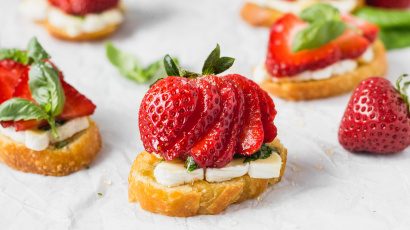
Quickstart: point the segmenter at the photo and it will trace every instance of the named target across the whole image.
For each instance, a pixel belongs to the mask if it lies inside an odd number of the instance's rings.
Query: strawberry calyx
[[[410,75],[406,74],[403,74],[397,79],[396,84],[396,88],[403,100],[406,104],[409,111],[410,112],[410,99],[408,94],[408,90],[410,86],[410,79],[406,78]]]
[[[174,58],[167,54],[164,58],[164,65],[166,72],[168,76],[178,76],[192,79],[197,78],[201,76],[212,75],[216,75],[221,73],[225,71],[231,67],[234,63],[235,59],[231,57],[221,57],[220,52],[220,47],[218,43],[216,48],[211,52],[205,61],[202,70],[202,74],[190,71],[183,68],[176,62]]]

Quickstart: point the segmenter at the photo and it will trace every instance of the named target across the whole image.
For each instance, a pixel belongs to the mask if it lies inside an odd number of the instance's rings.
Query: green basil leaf
[[[272,155],[272,153],[276,152],[277,154],[278,150],[277,149],[269,146],[270,145],[263,144],[259,150],[252,155],[245,158],[244,163],[245,163],[258,160],[259,159],[266,159]]]
[[[49,54],[47,53],[35,37],[30,40],[28,45],[27,50],[28,57],[37,62],[38,61],[42,61],[50,58]]]
[[[165,70],[168,76],[181,76],[183,75],[181,70],[179,66],[175,61],[170,55],[166,55],[164,58],[163,62],[164,64]]]
[[[355,15],[361,18],[376,24],[383,28],[410,28],[410,11],[402,10],[398,10],[386,9],[370,7],[363,7],[355,12]]]
[[[202,74],[205,75],[215,74],[214,66],[216,66],[220,58],[220,47],[218,43],[216,47],[207,58],[202,69]]]
[[[64,91],[61,85],[59,77],[58,71],[53,68],[50,64],[41,62],[37,62],[32,65],[29,72],[29,85],[32,96],[35,100],[45,111],[50,117],[55,117],[61,114],[63,110],[65,102],[65,98]]]
[[[185,164],[185,168],[186,168],[188,172],[190,172],[194,171],[194,170],[199,168],[199,167],[194,160],[193,157],[189,156],[186,160]]]
[[[5,102],[0,105],[0,121],[10,121],[33,120],[44,120],[48,118],[47,114],[43,111],[41,107],[28,100],[19,98],[13,98]]]
[[[21,63],[25,65],[28,64],[29,59],[27,53],[27,52],[21,50],[15,49],[0,49],[0,60],[9,59]]]
[[[313,49],[318,48],[328,43],[341,35],[346,29],[346,25],[342,22],[333,20],[334,21],[319,21],[312,24],[306,28],[301,31],[297,33],[292,43],[292,48],[293,52],[297,52],[302,50]]]
[[[340,21],[341,19],[340,13],[338,9],[328,4],[320,3],[307,8],[301,12],[300,17],[301,18],[305,21],[312,23],[319,21],[330,21],[334,20],[336,21]]]
[[[410,47],[410,28],[406,29],[382,29],[380,32],[380,37],[387,49],[391,50],[392,49],[398,49],[408,47]]]

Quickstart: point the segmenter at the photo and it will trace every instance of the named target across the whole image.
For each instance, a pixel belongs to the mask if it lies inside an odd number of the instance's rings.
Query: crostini
[[[304,10],[299,16],[292,14],[286,14],[275,23],[271,28],[266,60],[255,69],[254,76],[264,89],[275,96],[290,100],[308,100],[328,97],[342,94],[352,90],[363,80],[372,76],[383,76],[387,68],[385,49],[382,43],[377,39],[378,29],[375,25],[349,15],[341,15],[337,9],[325,4],[318,4]]]
[[[64,176],[89,166],[101,148],[101,138],[96,124],[90,117],[94,112],[96,107],[91,101],[66,82],[63,75],[51,61],[49,56],[34,37],[30,42],[26,50],[10,49],[0,49],[0,161],[15,169],[25,172],[54,176]]]
[[[20,7],[23,14],[46,28],[51,35],[64,40],[74,41],[95,40],[101,39],[110,35],[116,31],[124,20],[123,11],[120,0],[73,0],[69,1],[65,0],[23,0]]]
[[[167,55],[164,60],[165,67],[169,76],[156,82],[143,97],[139,112],[139,124],[140,134],[145,150],[136,157],[129,175],[129,202],[138,202],[144,210],[165,215],[183,217],[205,214],[216,214],[222,212],[231,204],[257,197],[266,190],[268,186],[279,182],[284,174],[287,156],[287,151],[277,138],[277,130],[273,122],[276,115],[275,105],[269,95],[254,82],[240,75],[234,74],[223,76],[215,75],[223,72],[232,65],[234,60],[228,57],[220,57],[219,45],[206,61],[201,75],[182,69]]]
[[[270,27],[282,16],[287,13],[291,13],[298,14],[306,8],[315,4],[319,3],[323,3],[330,4],[344,13],[351,13],[356,9],[364,5],[365,0],[248,0],[243,7],[241,11],[241,15],[244,20],[250,24],[254,26]]]

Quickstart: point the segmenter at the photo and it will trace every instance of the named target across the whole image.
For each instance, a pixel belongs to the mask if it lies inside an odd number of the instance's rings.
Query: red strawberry
[[[231,80],[244,92],[245,100],[245,104],[244,106],[245,110],[243,116],[243,121],[241,133],[239,136],[239,143],[236,150],[238,154],[245,155],[251,155],[259,149],[263,143],[264,139],[264,134],[262,121],[261,116],[260,102],[259,98],[258,93],[251,85],[249,80],[244,77],[240,75],[229,75],[225,77]]]
[[[336,44],[341,54],[340,59],[355,59],[359,57],[366,51],[370,44],[368,40],[355,32],[351,30],[347,30],[344,34],[332,42]]]
[[[92,13],[99,13],[112,8],[118,7],[119,3],[119,0],[49,0],[49,3],[65,12],[69,14],[78,15],[84,15]]]
[[[366,3],[369,5],[379,7],[390,8],[394,8],[405,9],[409,7],[410,7],[410,0],[366,0]]]
[[[15,88],[18,83],[19,80],[22,75],[27,75],[28,73],[28,68],[22,64],[19,63],[11,60],[4,60],[0,61],[0,104],[5,101],[11,98],[13,94]]]
[[[365,20],[355,17],[351,15],[343,15],[342,18],[345,22],[356,27],[361,31],[362,31],[364,37],[368,39],[370,42],[374,42],[375,41],[377,37],[379,32],[379,27],[378,29],[377,25],[371,23]]]
[[[365,152],[377,154],[389,154],[399,152],[403,150],[410,145],[410,114],[407,105],[400,93],[405,93],[396,90],[388,80],[378,77],[374,77],[369,79],[362,81],[353,93],[342,120],[339,131],[339,141],[343,147],[352,152]]]
[[[333,43],[329,43],[317,49],[309,50],[305,50],[294,53],[291,48],[291,44],[292,36],[298,28],[303,28],[306,24],[306,23],[293,14],[287,14],[280,19],[271,27],[270,39],[268,47],[268,52],[266,62],[266,67],[269,73],[273,76],[281,77],[282,76],[292,76],[309,69],[310,70],[314,70],[323,68],[338,61],[340,57],[340,52]]]
[[[190,116],[193,116],[198,103],[199,90],[191,84],[188,79],[180,77],[168,77],[154,84],[144,97],[139,112],[139,126],[142,140],[147,151],[161,153],[166,160],[171,160],[179,156],[180,152],[176,152],[171,148],[173,143],[177,140],[177,138],[184,130],[183,128],[188,124]]]
[[[61,78],[61,83],[64,91],[66,100],[62,114],[57,118],[63,120],[68,120],[79,117],[88,116],[94,113],[94,112],[96,108],[95,104],[69,84],[67,83],[62,79]]]

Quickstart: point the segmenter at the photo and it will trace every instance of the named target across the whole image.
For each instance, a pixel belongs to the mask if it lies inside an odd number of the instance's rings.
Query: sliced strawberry
[[[374,24],[362,19],[349,15],[348,16],[347,14],[342,16],[343,20],[349,24],[354,26],[358,28],[358,29],[362,31],[364,37],[368,39],[370,42],[371,43],[375,41],[377,37],[379,32],[379,28]]]
[[[176,141],[169,146],[173,150],[167,149],[163,149],[163,151],[172,151],[177,153],[177,155],[183,156],[188,154],[189,150],[195,143],[204,133],[218,118],[220,114],[221,110],[221,105],[220,107],[221,100],[220,96],[218,92],[218,87],[210,82],[204,78],[199,78],[189,82],[198,89],[199,94],[197,107],[195,111],[187,123],[184,129]]]
[[[172,150],[171,145],[184,130],[190,118],[196,109],[198,101],[199,95],[198,89],[192,85],[188,79],[180,77],[167,77],[152,86],[143,98],[139,112],[139,125],[141,138],[147,151],[161,154],[165,159],[170,160],[177,158],[180,153]]]
[[[323,68],[334,63],[340,59],[340,51],[334,43],[329,43],[319,48],[310,50],[305,50],[294,53],[291,48],[291,44],[293,36],[299,29],[305,27],[306,23],[293,14],[286,14],[274,24],[271,30],[270,39],[268,47],[268,52],[266,62],[267,71],[273,76],[280,77],[292,76],[297,74],[306,70],[315,70]]]
[[[332,43],[336,44],[338,48],[341,52],[341,56],[340,59],[355,59],[360,57],[366,50],[369,47],[370,43],[366,38],[360,35],[356,32],[352,30],[346,30],[344,34],[332,42]]]
[[[221,165],[226,165],[232,158],[234,153],[233,148],[229,154],[229,152],[225,152],[227,137],[231,137],[232,133],[230,129],[232,124],[235,110],[237,103],[233,87],[231,83],[216,76],[208,76],[204,79],[217,86],[218,88],[222,103],[222,111],[217,121],[213,126],[209,128],[208,132],[199,139],[192,148],[190,154],[199,165],[204,168],[207,167],[216,167],[215,162],[219,159],[227,159],[220,162]]]
[[[118,7],[119,3],[119,0],[48,0],[50,4],[51,4],[56,7],[69,14],[80,15],[84,15],[92,13],[99,13],[112,8],[117,7]]]
[[[255,91],[249,83],[249,80],[244,77],[240,75],[229,75],[225,77],[231,80],[244,92],[245,98],[245,102],[244,109],[242,130],[239,136],[239,142],[236,151],[236,153],[244,155],[251,155],[257,151],[262,145],[264,141],[264,134],[262,121],[261,116],[260,102],[257,91]]]
[[[66,100],[65,101],[65,105],[62,113],[59,117],[59,119],[64,120],[68,120],[79,117],[88,116],[94,113],[96,107],[94,103],[82,94],[69,84],[67,83],[62,79],[61,78],[61,83],[64,91]]]
[[[11,98],[13,94],[15,88],[18,83],[19,79],[24,75],[28,75],[28,68],[24,65],[14,61],[10,60],[3,60],[1,61],[0,62],[0,104],[5,101]]]

